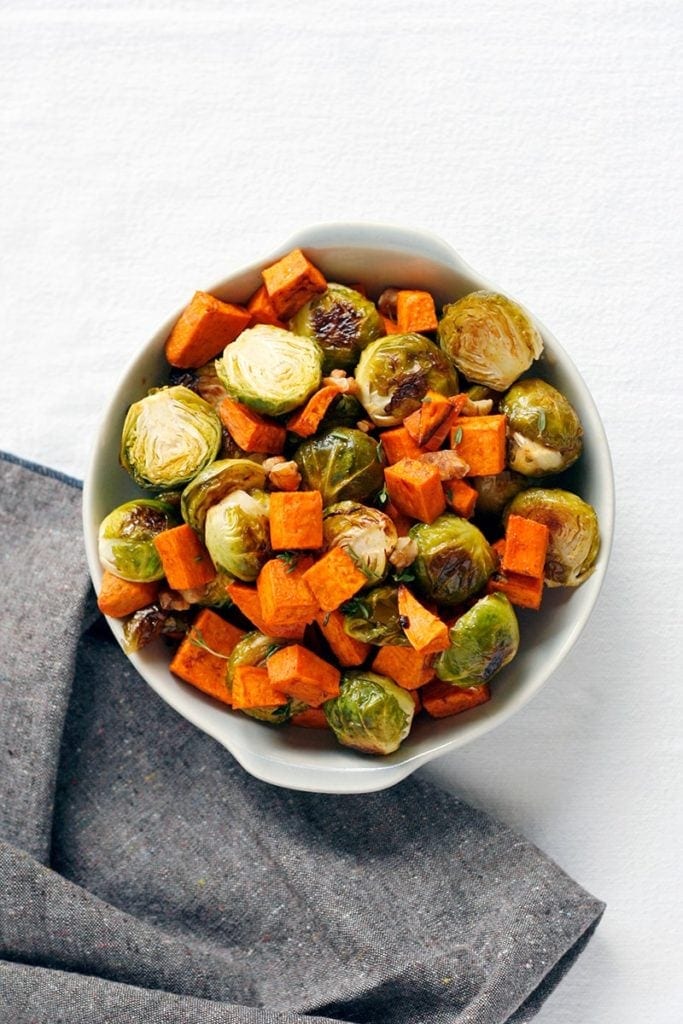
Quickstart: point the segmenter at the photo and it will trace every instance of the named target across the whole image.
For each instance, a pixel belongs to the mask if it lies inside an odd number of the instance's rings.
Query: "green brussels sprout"
[[[506,508],[503,519],[505,525],[510,515],[516,515],[532,519],[547,526],[549,530],[549,541],[545,565],[545,582],[549,587],[568,586],[575,587],[584,582],[593,572],[600,545],[599,526],[595,510],[576,494],[560,489],[531,488],[517,495]]]
[[[321,379],[322,352],[316,341],[270,325],[258,325],[242,332],[240,336],[226,347],[222,356],[216,360],[216,372],[229,395],[258,412],[275,416],[287,413],[304,403],[319,386]]]
[[[455,622],[449,633],[450,647],[440,653],[434,663],[436,674],[442,681],[464,688],[480,685],[489,681],[502,667],[510,662],[517,652],[519,644],[519,628],[515,613],[507,597],[499,592],[481,598]]]
[[[338,427],[304,441],[293,454],[307,489],[320,491],[325,506],[343,500],[360,501],[373,498],[382,487],[384,479],[382,453],[379,444],[361,430],[343,427]]]
[[[171,610],[164,610],[155,604],[136,611],[123,622],[123,649],[128,654],[135,653],[159,638],[166,637],[177,640],[189,632],[190,626],[189,619],[182,614]]]
[[[472,382],[488,386],[496,391],[505,391],[531,364],[542,352],[543,342],[529,315],[516,303],[504,295],[482,290],[466,295],[454,303],[445,306],[438,328],[437,335],[441,347],[461,372]]]
[[[508,448],[508,464],[510,468],[526,476],[537,477],[555,473],[566,469],[576,461],[581,453],[583,430],[578,416],[571,404],[558,390],[544,380],[529,378],[516,383],[501,400],[499,411],[507,416]]]
[[[386,336],[373,342],[362,352],[355,374],[359,389],[359,398],[368,415],[376,425],[384,427],[399,425],[406,416],[418,409],[427,391],[433,390],[445,396],[456,394],[458,386],[457,374],[443,352],[429,339],[417,333]]]
[[[358,422],[366,417],[365,410],[356,397],[347,393],[340,392],[339,397],[333,400],[320,424],[318,433],[340,426],[355,427]]]
[[[184,386],[175,386],[154,391],[130,407],[126,416],[122,433],[120,455],[121,463],[140,487],[158,490],[173,490],[189,482],[216,457],[221,444],[222,430],[218,415],[208,403]]]
[[[517,494],[528,485],[527,478],[518,473],[506,469],[497,474],[470,478],[470,482],[478,494],[476,506],[477,513],[500,516],[507,503]]]
[[[323,707],[328,724],[341,744],[367,753],[385,755],[396,751],[410,731],[415,708],[411,695],[386,676],[365,670],[346,671],[342,677],[339,696],[325,702]]]
[[[201,535],[203,533],[206,516],[209,508],[221,501],[235,490],[249,491],[253,489],[264,489],[266,481],[266,473],[260,465],[247,458],[241,459],[219,459],[207,467],[192,480],[182,492],[181,501],[181,511],[184,521]]]
[[[100,525],[98,537],[98,549],[100,561],[103,567],[122,579],[140,582],[148,582],[163,578],[164,571],[153,540],[160,533],[177,525],[178,521],[171,507],[163,502],[155,499],[135,499],[119,506],[107,515]]]
[[[205,520],[204,542],[214,564],[219,571],[246,582],[254,581],[271,553],[269,530],[269,497],[264,492],[256,490],[249,493],[243,490],[235,490],[222,500],[208,509]]]
[[[221,571],[209,582],[198,588],[180,591],[181,596],[191,604],[211,608],[227,608],[234,604],[226,587],[235,580],[232,576]]]
[[[228,659],[226,670],[226,684],[230,694],[235,670],[240,665],[264,667],[269,657],[285,644],[256,630],[247,633],[235,646]],[[260,708],[242,709],[242,713],[261,721],[276,725],[283,724],[293,715],[306,706],[301,702],[290,698],[286,704]]]
[[[365,593],[358,595],[341,605],[340,609],[344,617],[344,629],[347,634],[355,639],[379,646],[409,646],[409,642],[402,628],[398,605],[398,590],[396,586],[384,585],[375,588]]]
[[[289,327],[297,334],[315,339],[323,351],[323,372],[327,373],[336,368],[350,369],[354,367],[362,350],[372,341],[385,334],[383,322],[373,302],[351,288],[331,282],[324,293],[315,296],[298,311],[290,322]]]
[[[429,524],[421,523],[411,527],[410,536],[417,544],[418,554],[412,566],[418,587],[426,598],[448,605],[455,605],[481,590],[496,567],[496,558],[487,540],[478,528],[463,518],[449,514],[443,514]]]
[[[389,557],[396,545],[398,537],[395,525],[388,515],[378,510],[353,501],[342,501],[329,506],[325,509],[323,517],[323,534],[326,548],[342,547],[365,574],[369,584],[377,584],[385,578],[389,570]]]

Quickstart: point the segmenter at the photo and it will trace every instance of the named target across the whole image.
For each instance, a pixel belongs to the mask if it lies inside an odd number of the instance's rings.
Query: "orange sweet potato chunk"
[[[292,644],[277,651],[268,658],[267,669],[271,684],[278,690],[313,707],[319,707],[325,701],[338,695],[341,673],[338,669],[299,644]]]
[[[302,408],[293,414],[287,422],[287,429],[301,437],[309,437],[315,433],[331,404],[341,393],[338,387],[331,385],[327,385],[315,393]]]
[[[248,665],[240,665],[235,668],[232,680],[232,707],[237,710],[247,710],[255,708],[266,708],[283,706],[289,702],[286,695],[274,687],[269,677],[267,668]]]
[[[315,295],[325,291],[328,285],[321,272],[311,263],[300,249],[295,249],[261,272],[268,296],[277,316],[282,320],[288,320]]]
[[[216,570],[206,549],[190,525],[184,524],[159,533],[153,540],[162,563],[165,575],[170,587],[176,590],[185,590],[199,588],[212,581],[216,575]]]
[[[397,297],[397,320],[398,326],[402,333],[431,331],[436,330],[438,323],[434,300],[429,292],[417,290],[399,290]]]
[[[247,303],[247,309],[251,316],[253,323],[264,324],[286,328],[286,324],[279,319],[266,290],[265,285],[262,285],[254,294]]]
[[[105,570],[103,575],[97,603],[99,609],[103,614],[116,618],[122,618],[153,603],[156,599],[159,587],[158,582],[136,582],[124,580],[109,571]]]
[[[434,678],[434,669],[429,665],[430,657],[419,652],[411,647],[385,645],[380,648],[372,664],[373,670],[381,674],[387,675],[403,688],[413,691],[422,686]]]
[[[280,454],[283,450],[286,438],[286,429],[274,421],[255,412],[245,405],[227,397],[220,402],[218,411],[221,422],[228,431],[238,446],[246,452],[255,452],[273,454]]]
[[[189,633],[180,644],[170,664],[171,672],[204,692],[229,705],[231,700],[226,681],[226,661],[238,641],[244,636],[244,632],[226,621],[209,609],[203,609],[197,616]]]
[[[506,459],[506,416],[501,414],[482,416],[460,416],[455,419],[452,426],[450,444],[469,466],[467,475],[474,476],[496,475],[505,469]]]
[[[315,550],[323,547],[323,508],[322,497],[319,491],[298,491],[290,492],[282,491],[271,493],[269,515],[271,544],[274,551],[297,550]]]
[[[445,623],[421,604],[404,585],[400,585],[398,591],[398,608],[402,628],[412,647],[422,655],[433,654],[446,649],[449,645],[449,631]]]
[[[322,708],[316,708],[310,707],[292,716],[289,720],[290,724],[300,727],[312,729],[325,729],[329,728],[326,716]]]
[[[313,621],[319,610],[319,604],[304,579],[305,571],[311,564],[311,559],[301,558],[289,564],[279,557],[268,561],[262,568],[257,580],[257,590],[266,633],[271,636],[297,639],[302,637],[307,624]]]
[[[329,612],[321,612],[316,617],[316,621],[324,637],[338,662],[345,667],[352,667],[361,665],[367,658],[371,650],[371,645],[348,635],[344,629],[344,616],[339,610],[333,610]]]
[[[178,319],[166,343],[166,357],[171,365],[180,368],[198,368],[216,356],[251,323],[251,314],[243,307],[223,302],[208,293],[198,291]]]
[[[320,610],[330,611],[338,608],[341,604],[355,595],[368,581],[366,575],[360,570],[342,547],[334,547],[310,567],[304,575],[304,580],[315,596]]]
[[[460,688],[438,680],[434,680],[421,689],[420,693],[424,710],[431,716],[435,718],[442,718],[461,713],[480,704],[487,702],[490,698],[490,690],[487,684],[466,689]]]
[[[464,518],[469,518],[473,515],[478,497],[478,493],[476,489],[470,486],[460,479],[453,479],[444,484],[444,491],[448,505],[460,516]]]
[[[544,581],[543,576],[535,577],[514,573],[501,571],[493,575],[487,582],[487,593],[499,592],[505,594],[513,605],[534,610],[539,610],[543,595]]]
[[[393,465],[386,467],[384,472],[386,488],[391,501],[402,514],[429,524],[445,510],[446,504],[438,469],[434,466],[418,460],[405,458]]]
[[[380,439],[387,463],[392,465],[406,458],[419,459],[423,451],[404,426],[382,431]]]
[[[544,575],[544,570],[549,537],[549,528],[544,524],[522,516],[509,515],[506,527],[504,553],[502,559],[502,567],[504,571],[542,579]]]

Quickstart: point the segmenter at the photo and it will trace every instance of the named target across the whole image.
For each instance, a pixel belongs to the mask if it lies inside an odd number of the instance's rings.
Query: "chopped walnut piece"
[[[460,415],[469,416],[481,416],[488,415],[491,411],[493,407],[493,399],[487,399],[473,400],[468,397],[465,403],[460,410]]]
[[[185,611],[190,608],[190,604],[180,592],[169,589],[160,589],[158,596],[158,603],[163,610],[181,611]]]
[[[286,462],[285,458],[282,456],[273,456],[264,460],[262,464],[263,468],[267,474],[278,465],[281,465]]]
[[[275,489],[283,491],[295,491],[299,488],[302,479],[296,462],[291,460],[281,462],[274,466],[269,472],[269,479],[271,486]]]
[[[399,537],[395,547],[389,558],[390,563],[398,570],[402,570],[408,568],[415,560],[418,554],[418,548],[416,543],[411,537]]]
[[[345,371],[341,371],[333,370],[331,376],[323,378],[323,385],[337,388],[340,393],[344,393],[354,395],[358,393],[359,389],[356,378],[344,376],[342,377],[334,375],[340,372],[345,374]]]
[[[356,422],[356,428],[365,433],[369,433],[374,429],[374,425],[371,421],[363,419]]]
[[[435,465],[439,472],[440,478],[443,481],[459,479],[465,476],[469,469],[469,466],[455,451],[449,450],[443,450],[435,452],[427,452],[419,456],[419,460]]]

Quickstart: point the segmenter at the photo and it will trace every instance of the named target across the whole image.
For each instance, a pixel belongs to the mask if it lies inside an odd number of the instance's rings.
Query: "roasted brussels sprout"
[[[161,637],[179,639],[189,631],[190,626],[188,618],[181,613],[171,610],[165,610],[154,604],[137,611],[127,618],[123,623],[124,647],[125,652],[129,654],[139,651]]]
[[[199,588],[179,591],[181,595],[188,603],[202,607],[219,608],[229,608],[233,603],[227,588],[235,579],[230,575],[220,571],[210,582]]]
[[[438,678],[453,685],[466,688],[486,683],[515,656],[519,645],[519,628],[515,613],[507,597],[498,593],[481,598],[455,622],[449,633],[450,646],[437,657],[434,666]]]
[[[299,310],[290,322],[290,328],[297,334],[316,339],[323,352],[323,372],[328,373],[335,368],[350,369],[355,366],[361,351],[372,341],[385,334],[382,320],[373,302],[351,288],[331,282],[324,293],[315,296]]]
[[[226,683],[229,693],[232,688],[232,683],[236,667],[240,665],[263,667],[270,656],[283,646],[281,642],[258,631],[250,631],[235,646],[227,662],[226,675]],[[295,713],[303,709],[304,705],[300,702],[290,699],[286,704],[262,708],[242,709],[242,713],[261,721],[276,725],[283,724]]]
[[[341,744],[369,753],[385,755],[396,751],[410,731],[415,707],[411,694],[387,677],[367,670],[353,670],[344,673],[340,684],[340,694],[323,705],[328,724]]]
[[[119,577],[130,581],[147,582],[161,579],[165,574],[153,539],[160,533],[177,525],[178,521],[171,507],[161,501],[153,499],[136,499],[119,506],[106,516],[99,527],[98,548],[99,557],[103,567]]]
[[[545,565],[545,582],[549,587],[566,586],[577,586],[584,582],[593,571],[600,546],[599,526],[595,510],[576,494],[560,489],[532,488],[517,495],[506,508],[504,515],[504,524],[510,515],[516,515],[532,519],[546,525],[549,530],[549,542]]]
[[[365,410],[356,397],[348,393],[340,393],[340,397],[333,400],[320,424],[318,433],[340,426],[349,427],[355,427],[358,422],[366,417]]]
[[[276,416],[290,412],[305,401],[318,388],[321,378],[322,351],[314,340],[271,325],[258,325],[245,331],[225,349],[223,355],[216,360],[216,369],[219,379],[231,396],[258,412]]]
[[[120,454],[121,463],[140,487],[162,491],[175,489],[189,482],[216,457],[220,447],[222,435],[221,423],[214,409],[194,392],[183,386],[175,386],[154,391],[130,407],[123,426]]]
[[[376,425],[386,427],[400,424],[405,417],[419,408],[422,400],[429,389],[446,396],[455,394],[458,386],[457,374],[443,352],[432,342],[419,333],[386,336],[373,342],[362,352],[355,375],[359,388],[359,398],[368,415]]]
[[[362,501],[373,497],[382,487],[384,478],[381,448],[376,441],[360,430],[338,426],[303,442],[293,455],[301,473],[307,489],[320,491],[325,506],[343,500]]]
[[[243,490],[235,490],[221,501],[210,507],[206,513],[204,539],[206,547],[216,568],[232,577],[247,582],[255,580],[271,553],[268,514],[269,502],[268,495],[261,491],[255,490],[249,493]]]
[[[409,646],[409,642],[401,626],[398,605],[398,590],[396,586],[385,585],[356,596],[343,604],[340,609],[344,616],[344,630],[350,636],[358,640],[379,646],[392,645]]]
[[[476,489],[478,494],[476,508],[478,513],[497,516],[501,515],[505,506],[511,499],[528,485],[527,477],[509,470],[504,470],[499,474],[471,478],[470,483]]]
[[[448,605],[455,605],[481,590],[496,566],[495,556],[488,542],[479,529],[466,520],[454,515],[445,514],[435,519],[431,524],[420,523],[411,528],[410,536],[417,543],[418,555],[411,568],[415,574],[417,586],[426,598]]]
[[[369,584],[377,584],[385,578],[389,570],[389,558],[397,543],[397,532],[393,521],[383,512],[352,501],[342,501],[329,506],[324,510],[323,523],[324,542],[327,548],[343,547],[366,576]]]
[[[483,290],[471,293],[444,307],[437,334],[440,345],[459,370],[472,382],[489,386],[496,391],[505,391],[531,364],[540,355],[543,348],[542,340],[529,315],[516,303],[504,295]]]
[[[526,476],[537,477],[559,472],[571,466],[578,458],[582,449],[582,427],[578,416],[571,404],[558,390],[544,380],[529,378],[516,383],[501,400],[500,411],[507,416],[508,446],[508,464],[510,468]]]
[[[182,492],[181,501],[181,511],[184,521],[201,535],[208,510],[235,490],[249,491],[253,489],[264,489],[266,481],[266,473],[262,466],[246,458],[244,459],[223,459],[215,461],[195,477]]]

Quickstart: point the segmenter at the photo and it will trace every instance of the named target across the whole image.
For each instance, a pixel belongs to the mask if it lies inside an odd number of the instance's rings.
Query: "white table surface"
[[[472,3],[393,0],[313,3],[272,0],[157,3],[0,0],[0,340],[0,446],[81,478],[96,423],[124,364],[161,321],[196,290],[270,250],[300,226],[322,221],[366,220],[402,223],[434,231],[453,244],[470,263],[533,309],[569,350],[596,398],[611,442],[617,482],[617,526],[611,566],[596,612],[574,651],[531,705],[488,737],[440,761],[424,773],[520,829],[609,906],[587,950],[538,1015],[539,1024],[676,1024],[683,1018],[681,880],[683,552],[681,237],[681,6],[674,0],[587,3],[489,0]]]

